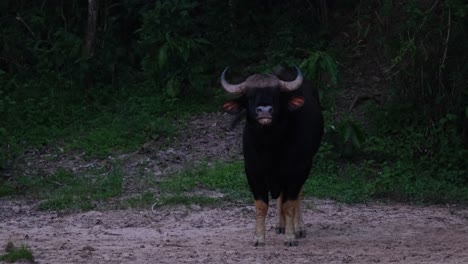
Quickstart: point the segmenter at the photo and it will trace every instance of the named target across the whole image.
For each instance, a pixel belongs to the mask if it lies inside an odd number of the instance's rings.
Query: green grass
[[[103,201],[120,195],[122,191],[122,187],[123,175],[118,166],[116,166],[108,172],[91,171],[83,175],[76,175],[67,171],[60,171],[54,174],[43,177],[20,176],[14,180],[4,181],[0,190],[0,196],[23,195],[42,200],[39,208],[43,210],[61,210],[70,209],[89,210],[95,208],[96,202]]]
[[[173,136],[179,128],[174,125],[176,119],[180,120],[199,113],[216,109],[221,103],[215,103],[211,100],[192,97],[184,100],[167,99],[160,95],[151,93],[129,94],[123,91],[116,91],[111,87],[103,87],[103,92],[97,93],[92,100],[82,95],[68,94],[66,90],[60,90],[61,97],[50,97],[45,94],[41,94],[34,98],[23,100],[22,95],[12,93],[10,97],[11,103],[7,104],[0,99],[0,117],[3,121],[0,125],[0,169],[6,165],[8,161],[18,155],[27,148],[53,144],[58,144],[66,150],[74,150],[83,151],[89,157],[103,157],[120,152],[132,151],[149,139],[169,138]],[[48,90],[38,84],[37,90]]]
[[[26,260],[32,262],[34,261],[34,256],[33,258],[32,252],[29,248],[23,245],[19,247],[14,246],[14,244],[10,242],[9,242],[6,247],[5,249],[6,253],[4,255],[0,255],[0,261],[4,261],[9,263],[13,263],[22,260]]]
[[[368,159],[349,161],[338,159],[326,149],[318,154],[309,178],[304,185],[304,196],[309,197],[326,198],[348,203],[356,203],[379,199],[408,202],[425,203],[468,202],[468,187],[462,182],[449,180],[450,178],[459,179],[463,176],[461,171],[450,171],[443,169],[435,170],[425,167],[425,163],[417,164],[410,160],[406,161],[398,160],[394,162],[378,162]],[[140,196],[132,198],[127,201],[128,205],[132,207],[140,207],[154,204],[159,205],[190,204],[216,204],[222,202],[249,202],[252,198],[247,183],[242,161],[230,163],[224,163],[218,162],[211,166],[203,165],[185,170],[169,177],[165,181],[153,184],[160,192],[157,196],[148,191]],[[223,193],[222,197],[209,197],[209,191]],[[448,177],[447,173],[456,173],[452,177]]]
[[[80,133],[73,133],[65,143],[65,149],[83,150],[89,157],[104,157],[120,152],[131,151],[141,144],[146,140],[174,135],[175,129],[170,120],[162,118],[149,118],[145,119],[141,117],[128,117],[130,118],[108,116],[108,117],[100,119],[100,124],[84,128]],[[140,119],[141,123],[137,123],[134,119]]]
[[[241,162],[227,163],[217,162],[213,166],[203,165],[194,169],[188,169],[181,172],[161,183],[160,188],[162,193],[174,194],[177,196],[182,196],[193,191],[200,190],[218,191],[224,194],[221,200],[229,201],[249,199],[251,196],[248,187],[246,178],[244,174],[243,163]],[[187,196],[188,200],[193,199],[193,197]]]
[[[338,155],[340,151],[329,134],[325,134],[325,139],[317,156],[309,179],[305,186],[305,191],[307,195],[324,198],[329,198],[345,202],[360,202],[375,199],[381,199],[406,202],[427,203],[468,202],[468,164],[466,160],[468,153],[463,144],[463,139],[459,133],[456,116],[449,115],[427,128],[424,119],[410,111],[403,109],[401,105],[369,105],[367,111],[369,123],[362,141],[349,156]],[[333,119],[327,118],[327,128],[333,123]]]
[[[157,196],[148,191],[139,196],[128,199],[126,203],[132,207],[141,207],[154,204],[161,205],[188,204],[217,204],[221,202],[241,202],[250,201],[251,196],[244,173],[243,163],[239,162],[227,163],[219,162],[210,166],[206,164],[193,168],[186,169],[167,178],[163,182],[155,183],[150,188],[157,187],[161,193]],[[209,192],[221,193],[220,197],[210,197]]]
[[[327,198],[348,203],[364,202],[376,199],[423,203],[468,202],[468,187],[461,179],[464,171],[449,170],[442,168],[437,169],[426,167],[427,163],[416,164],[410,160],[406,161],[398,160],[391,162],[378,162],[366,159],[347,161],[331,158],[326,148],[318,154],[309,178],[304,187],[305,197]],[[142,177],[141,195],[129,198],[121,204],[125,207],[140,207],[183,204],[211,205],[226,202],[250,202],[252,198],[246,179],[242,161],[228,163],[218,162],[212,165],[205,164],[187,169],[166,178],[161,182]],[[20,194],[27,194],[43,200],[39,208],[46,210],[78,209],[87,210],[94,208],[95,204],[119,196],[122,190],[122,175],[118,167],[106,173],[101,171],[83,175],[77,175],[64,171],[43,178],[19,177],[14,181],[5,181],[0,187],[0,196]],[[452,177],[447,173],[453,173]]]
[[[374,193],[372,183],[370,180],[373,170],[364,164],[359,165],[353,164],[340,164],[333,160],[325,159],[318,159],[314,164],[310,175],[304,186],[304,196],[309,197],[328,198],[337,200],[343,202],[348,202],[352,203],[365,201],[371,198]]]
[[[0,197],[11,196],[15,194],[16,194],[16,190],[15,185],[11,180],[5,180],[0,178]]]
[[[382,199],[407,202],[425,203],[468,202],[468,187],[466,180],[466,170],[457,166],[450,166],[434,159],[421,158],[417,161],[413,158],[400,158],[403,154],[393,147],[382,148],[379,152],[373,151],[372,159],[364,156],[360,159],[347,161],[330,157],[332,153],[319,153],[316,160],[309,179],[305,185],[305,194],[316,197],[333,199],[344,202],[361,202],[373,199]],[[388,158],[388,161],[375,161],[382,157]]]
[[[141,195],[129,198],[121,205],[125,207],[144,207],[154,205],[197,204],[201,205],[218,204],[222,202],[241,202],[250,201],[251,196],[243,170],[243,162],[225,163],[218,162],[211,166],[205,165],[184,170],[169,177],[164,182],[153,182],[142,176],[141,180],[145,186]],[[64,210],[68,209],[89,210],[95,208],[96,203],[108,200],[121,194],[123,177],[118,165],[110,171],[91,171],[78,176],[66,171],[60,171],[53,175],[42,177],[18,177],[13,180],[3,181],[0,188],[0,196],[26,195],[37,199],[44,200],[40,205],[41,210]],[[209,192],[221,193],[223,195],[217,195],[210,197]],[[154,189],[158,189],[160,194],[155,195]]]
[[[137,208],[141,208],[149,206],[156,203],[160,203],[158,198],[154,193],[149,191],[145,191],[143,194],[133,197],[129,198],[125,201],[123,206],[126,207]]]
[[[464,175],[462,170],[452,170],[445,168],[438,168],[428,167],[426,162],[415,163],[411,160],[399,160],[392,162],[379,162],[369,159],[362,159],[354,161],[345,161],[341,159],[331,159],[329,153],[319,152],[310,175],[304,186],[304,193],[306,197],[328,198],[343,202],[351,203],[364,202],[377,199],[381,199],[408,202],[425,203],[468,202],[468,187],[462,180]],[[225,197],[216,199],[218,201],[238,201],[245,202],[250,201],[251,197],[243,168],[243,162],[235,162],[233,163],[218,163],[213,166],[204,165],[198,168],[186,170],[169,178],[159,186],[161,192],[160,203],[166,203],[170,204],[179,203],[187,204],[194,203],[212,203],[210,197],[194,197],[189,193],[199,190],[214,190],[223,193]],[[207,201],[200,201],[201,198],[207,199]]]

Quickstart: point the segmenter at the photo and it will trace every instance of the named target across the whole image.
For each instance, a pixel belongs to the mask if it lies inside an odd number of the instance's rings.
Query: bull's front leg
[[[261,200],[255,200],[256,216],[256,220],[254,238],[254,245],[257,246],[261,246],[265,245],[265,220],[267,213],[268,209],[268,205],[265,201]]]
[[[283,201],[282,205],[282,209],[285,216],[285,234],[286,238],[285,245],[290,246],[297,246],[298,244],[295,233],[295,217],[298,211],[299,203],[299,199],[294,199],[296,200],[291,200]]]

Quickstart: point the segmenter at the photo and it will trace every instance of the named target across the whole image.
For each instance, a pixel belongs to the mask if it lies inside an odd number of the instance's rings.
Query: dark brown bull
[[[277,233],[284,233],[286,237],[286,244],[290,246],[297,245],[297,237],[305,237],[305,232],[300,209],[300,203],[303,185],[310,172],[313,158],[319,147],[323,132],[323,118],[321,112],[317,93],[310,82],[304,79],[300,70],[296,66],[297,73],[296,77],[290,71],[283,69],[274,74],[256,74],[249,77],[243,82],[239,84],[230,84],[225,80],[226,67],[221,77],[221,84],[227,92],[240,95],[237,99],[227,101],[223,106],[225,111],[232,114],[239,114],[246,108],[246,122],[243,134],[243,149],[247,179],[255,200],[256,214],[256,222],[254,244],[257,246],[265,244],[265,221],[270,194],[273,199],[278,199],[278,222],[276,228]]]

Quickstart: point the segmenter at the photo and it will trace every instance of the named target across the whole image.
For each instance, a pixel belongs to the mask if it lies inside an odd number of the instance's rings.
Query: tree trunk
[[[88,16],[85,46],[86,57],[90,58],[94,57],[95,52],[96,34],[97,25],[98,7],[98,1],[100,0],[88,0]]]
[[[327,0],[320,0],[319,3],[320,23],[321,21],[322,26],[323,26],[326,28],[328,28],[328,9]]]
[[[90,65],[85,75],[83,82],[85,87],[85,91],[90,95],[92,94],[90,92],[94,86],[93,73],[93,61],[95,55],[96,39],[97,24],[98,8],[98,0],[88,0],[88,15],[86,35],[84,50],[85,56],[87,58]]]

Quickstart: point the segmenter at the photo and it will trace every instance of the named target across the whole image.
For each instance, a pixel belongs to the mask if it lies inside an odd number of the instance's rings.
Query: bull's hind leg
[[[267,213],[268,209],[268,205],[265,201],[261,200],[255,200],[256,216],[256,221],[254,237],[254,245],[257,246],[261,246],[265,245],[265,220]]]
[[[299,201],[300,200],[297,199],[293,200],[288,200],[283,202],[282,205],[282,209],[284,213],[285,217],[285,233],[286,239],[285,244],[288,246],[297,246],[298,242],[295,235],[295,214],[296,216],[298,209]]]
[[[302,210],[301,206],[303,194],[303,190],[301,190],[301,191],[298,198],[298,203],[296,212],[294,216],[294,222],[295,234],[297,238],[304,238],[306,237],[306,233],[302,218]]]
[[[275,229],[276,233],[279,234],[284,234],[285,232],[285,215],[283,210],[282,209],[282,200],[283,195],[281,194],[277,200],[277,223]]]

